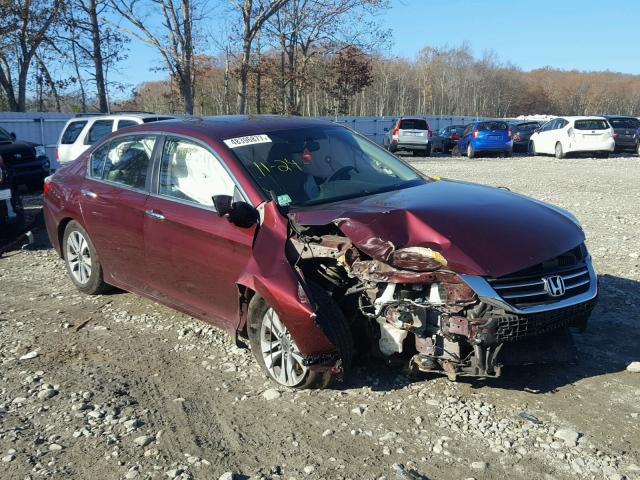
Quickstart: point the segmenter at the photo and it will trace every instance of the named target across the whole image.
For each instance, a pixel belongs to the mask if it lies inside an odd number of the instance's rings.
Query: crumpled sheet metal
[[[242,276],[237,280],[237,284],[254,290],[272,306],[291,333],[304,356],[318,355],[336,351],[335,347],[315,321],[315,314],[310,304],[302,302],[299,295],[299,279],[285,256],[285,246],[288,236],[288,226],[286,218],[281,215],[273,201],[263,204],[263,220],[256,233],[252,255]],[[240,323],[238,329],[243,327]]]

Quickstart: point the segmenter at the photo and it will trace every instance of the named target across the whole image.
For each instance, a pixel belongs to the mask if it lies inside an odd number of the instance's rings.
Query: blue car
[[[512,156],[513,148],[512,132],[506,121],[476,121],[466,126],[462,137],[458,142],[458,149],[461,154],[466,154],[468,158],[473,158],[483,153],[495,153],[502,154],[508,157]]]

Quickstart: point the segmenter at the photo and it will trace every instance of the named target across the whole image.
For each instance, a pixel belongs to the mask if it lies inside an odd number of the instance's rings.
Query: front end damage
[[[345,220],[339,219],[327,225],[302,226],[291,217],[287,253],[288,261],[302,277],[312,281],[328,291],[351,322],[356,346],[392,364],[408,366],[412,370],[445,374],[453,381],[459,376],[498,377],[501,372],[501,351],[506,344],[519,348],[530,340],[538,341],[572,326],[583,327],[595,303],[597,295],[597,281],[585,248],[581,245],[564,254],[518,272],[495,279],[487,276],[454,273],[445,257],[430,248],[418,246],[399,248],[389,241],[374,237],[352,241],[339,227]],[[555,298],[544,287],[549,277],[562,278],[565,291]]]

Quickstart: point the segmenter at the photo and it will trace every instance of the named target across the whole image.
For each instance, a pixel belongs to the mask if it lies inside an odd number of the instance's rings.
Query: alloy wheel
[[[309,367],[304,366],[302,356],[294,339],[275,311],[270,307],[264,315],[260,331],[260,339],[261,353],[267,370],[273,379],[283,386],[294,387],[303,383]]]
[[[70,233],[67,240],[66,253],[66,257],[71,274],[78,283],[82,285],[88,283],[91,276],[92,266],[91,252],[86,238],[79,231],[75,230]]]

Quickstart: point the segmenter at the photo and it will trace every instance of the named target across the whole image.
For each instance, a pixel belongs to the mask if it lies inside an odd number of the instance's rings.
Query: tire
[[[247,329],[251,347],[257,362],[266,375],[281,386],[299,389],[324,389],[331,383],[332,375],[328,372],[316,372],[302,366],[295,353],[301,358],[295,342],[285,325],[280,321],[278,315],[265,300],[257,295],[252,298],[249,307]],[[313,296],[318,306],[317,313],[317,319],[329,339],[338,349],[341,354],[343,371],[347,374],[354,355],[353,340],[349,324],[341,310],[331,296],[321,288],[313,283],[308,282],[309,293]],[[290,368],[291,376],[282,375],[282,348],[277,346],[271,347],[271,343],[277,330],[286,340],[289,352],[295,365]],[[271,365],[267,366],[268,358],[275,352],[280,352],[280,358],[272,361]]]
[[[461,154],[458,146],[457,144],[453,146],[450,151],[451,156],[461,156]]]
[[[512,157],[513,155],[513,150],[506,150],[504,153],[505,157]]]
[[[532,140],[529,144],[528,148],[528,152],[530,156],[537,156],[537,153],[535,148],[535,144]]]
[[[561,159],[565,158],[565,154],[563,150],[561,142],[557,142],[555,146],[555,158],[560,159]]]
[[[471,159],[475,158],[475,152],[470,142],[467,146],[466,153],[467,153],[467,157]]]
[[[424,152],[424,156],[427,157],[431,157],[432,153],[432,146],[430,145],[428,145]]]
[[[63,237],[62,248],[64,258],[68,274],[75,286],[82,292],[91,295],[96,295],[104,293],[111,289],[111,286],[104,281],[102,267],[94,246],[86,231],[80,224],[75,221],[71,221],[66,226]]]
[[[413,157],[417,157],[421,156],[419,151],[415,150],[412,151],[412,155]]]

